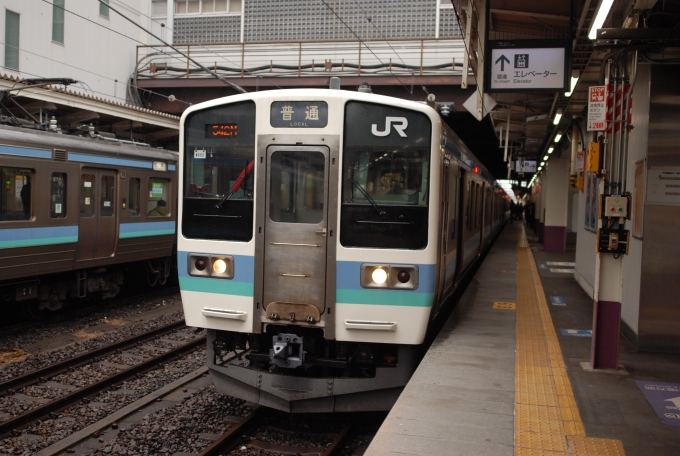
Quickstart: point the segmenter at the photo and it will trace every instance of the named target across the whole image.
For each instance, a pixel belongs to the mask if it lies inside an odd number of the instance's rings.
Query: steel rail
[[[343,443],[344,444],[357,424],[356,422],[352,422],[343,428],[330,445],[322,454],[322,456],[332,456],[341,452],[344,447]]]
[[[0,438],[7,436],[11,431],[23,429],[31,423],[51,413],[62,410],[75,403],[83,399],[100,392],[137,374],[148,371],[160,363],[164,362],[193,350],[197,347],[206,343],[206,337],[204,336],[195,340],[150,359],[128,369],[115,374],[99,382],[92,384],[61,398],[56,399],[42,406],[24,413],[10,420],[0,423]]]
[[[252,432],[271,411],[270,409],[260,406],[238,423],[232,427],[225,433],[200,453],[199,456],[215,456],[227,453],[233,449],[238,444],[241,437],[245,434]]]
[[[4,392],[13,393],[13,390],[40,382],[43,382],[50,378],[77,367],[94,362],[99,358],[113,354],[118,350],[128,349],[138,344],[155,338],[161,335],[172,332],[185,326],[185,322],[182,320],[163,326],[150,331],[76,356],[0,383],[0,395]]]

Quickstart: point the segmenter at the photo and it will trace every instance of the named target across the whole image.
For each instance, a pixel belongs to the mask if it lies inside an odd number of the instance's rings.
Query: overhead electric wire
[[[187,35],[184,34],[178,31],[176,31],[167,24],[162,23],[150,16],[141,11],[134,8],[122,2],[118,1],[117,3],[121,3],[127,8],[147,18],[151,21],[164,27],[174,34],[176,33],[182,37],[188,39]],[[202,48],[220,58],[233,65],[238,66],[235,62],[231,60],[200,43],[196,44],[190,44],[190,46]],[[247,69],[243,69],[243,71],[259,78],[262,80],[266,80],[275,79],[274,77],[263,77]],[[281,87],[274,84],[275,87],[281,89]]]
[[[43,55],[32,52],[22,48],[7,44],[1,41],[0,40],[0,45],[7,46],[17,49],[18,51],[33,55],[47,60],[56,63],[88,73],[114,82],[114,83],[126,86],[127,84],[121,81],[116,82],[116,79],[90,71],[85,69],[56,60]],[[133,85],[135,89],[147,92],[167,98],[167,95]],[[114,96],[104,93],[95,91],[90,88],[87,88],[90,92],[118,99],[123,100],[127,103],[126,99],[118,96]],[[189,105],[191,105],[191,103],[176,98],[176,101]],[[17,70],[20,73],[32,75],[31,73],[26,73],[25,71]],[[20,82],[19,80],[15,84]]]
[[[341,18],[338,14],[325,0],[321,0],[324,5],[339,19],[342,24],[346,26],[349,31],[358,39],[360,43],[366,47],[376,58],[384,67],[385,63],[374,53],[372,49],[365,44],[365,43],[353,29]],[[400,79],[397,75],[393,73],[390,68],[390,73],[395,77],[404,88],[406,90],[412,95],[412,93],[404,83]]]
[[[112,11],[142,30],[165,45],[186,58],[197,66],[240,93],[246,93],[247,91],[241,87],[223,78],[219,75],[201,64],[165,41],[123,14],[111,6],[103,0],[98,0],[100,4],[104,5]]]

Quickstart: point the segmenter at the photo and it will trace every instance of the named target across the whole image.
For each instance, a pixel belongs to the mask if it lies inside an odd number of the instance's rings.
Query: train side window
[[[92,174],[83,174],[81,177],[80,211],[80,217],[93,217],[95,213],[95,193],[96,176]]]
[[[100,198],[101,202],[100,215],[107,217],[113,216],[114,212],[115,191],[114,186],[114,176],[103,175],[101,178],[101,191]]]
[[[66,218],[66,206],[67,184],[67,177],[66,173],[51,173],[50,190],[50,214],[52,218]]]
[[[33,182],[34,171],[26,169],[12,168],[0,167],[2,178],[2,186],[0,189],[0,221],[27,220],[31,218],[32,201],[31,190],[31,186]]]
[[[140,191],[141,183],[140,178],[130,178],[129,183],[128,207],[129,215],[132,216],[139,216],[140,212]]]
[[[169,188],[170,188],[169,179],[149,178],[148,183],[149,198],[147,204],[147,210],[148,216],[152,217],[167,216],[168,214]]]

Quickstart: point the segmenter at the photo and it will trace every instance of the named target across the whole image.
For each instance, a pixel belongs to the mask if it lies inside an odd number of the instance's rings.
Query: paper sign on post
[[[591,86],[589,90],[588,115],[587,120],[588,120],[587,131],[604,131],[606,126],[606,115],[607,111],[606,102],[607,95],[606,90],[606,86]]]

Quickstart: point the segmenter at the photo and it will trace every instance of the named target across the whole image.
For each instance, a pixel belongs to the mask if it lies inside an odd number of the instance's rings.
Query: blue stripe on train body
[[[254,285],[255,263],[254,256],[221,254],[215,254],[192,251],[193,252],[182,251],[178,251],[177,256],[180,287],[181,291],[193,291],[250,297],[254,297]],[[227,279],[207,277],[200,277],[190,276],[188,272],[188,257],[189,253],[208,256],[211,255],[222,255],[234,257],[234,275],[233,279]]]
[[[339,261],[336,264],[336,302],[340,304],[357,304],[403,306],[418,307],[430,307],[433,301],[435,284],[435,264],[417,264],[418,270],[418,288],[414,290],[382,289],[371,289],[363,288],[360,283],[361,265],[369,262]]]
[[[176,231],[176,221],[154,221],[152,222],[120,223],[119,238],[122,239],[148,236],[169,235],[174,235]]]
[[[73,243],[78,241],[78,225],[72,226],[40,227],[30,228],[32,227],[21,228],[10,228],[0,229],[0,248],[9,248],[26,247],[42,245]]]
[[[52,159],[52,150],[37,149],[5,145],[0,145],[0,154],[5,155],[12,155],[30,157],[37,158]]]

